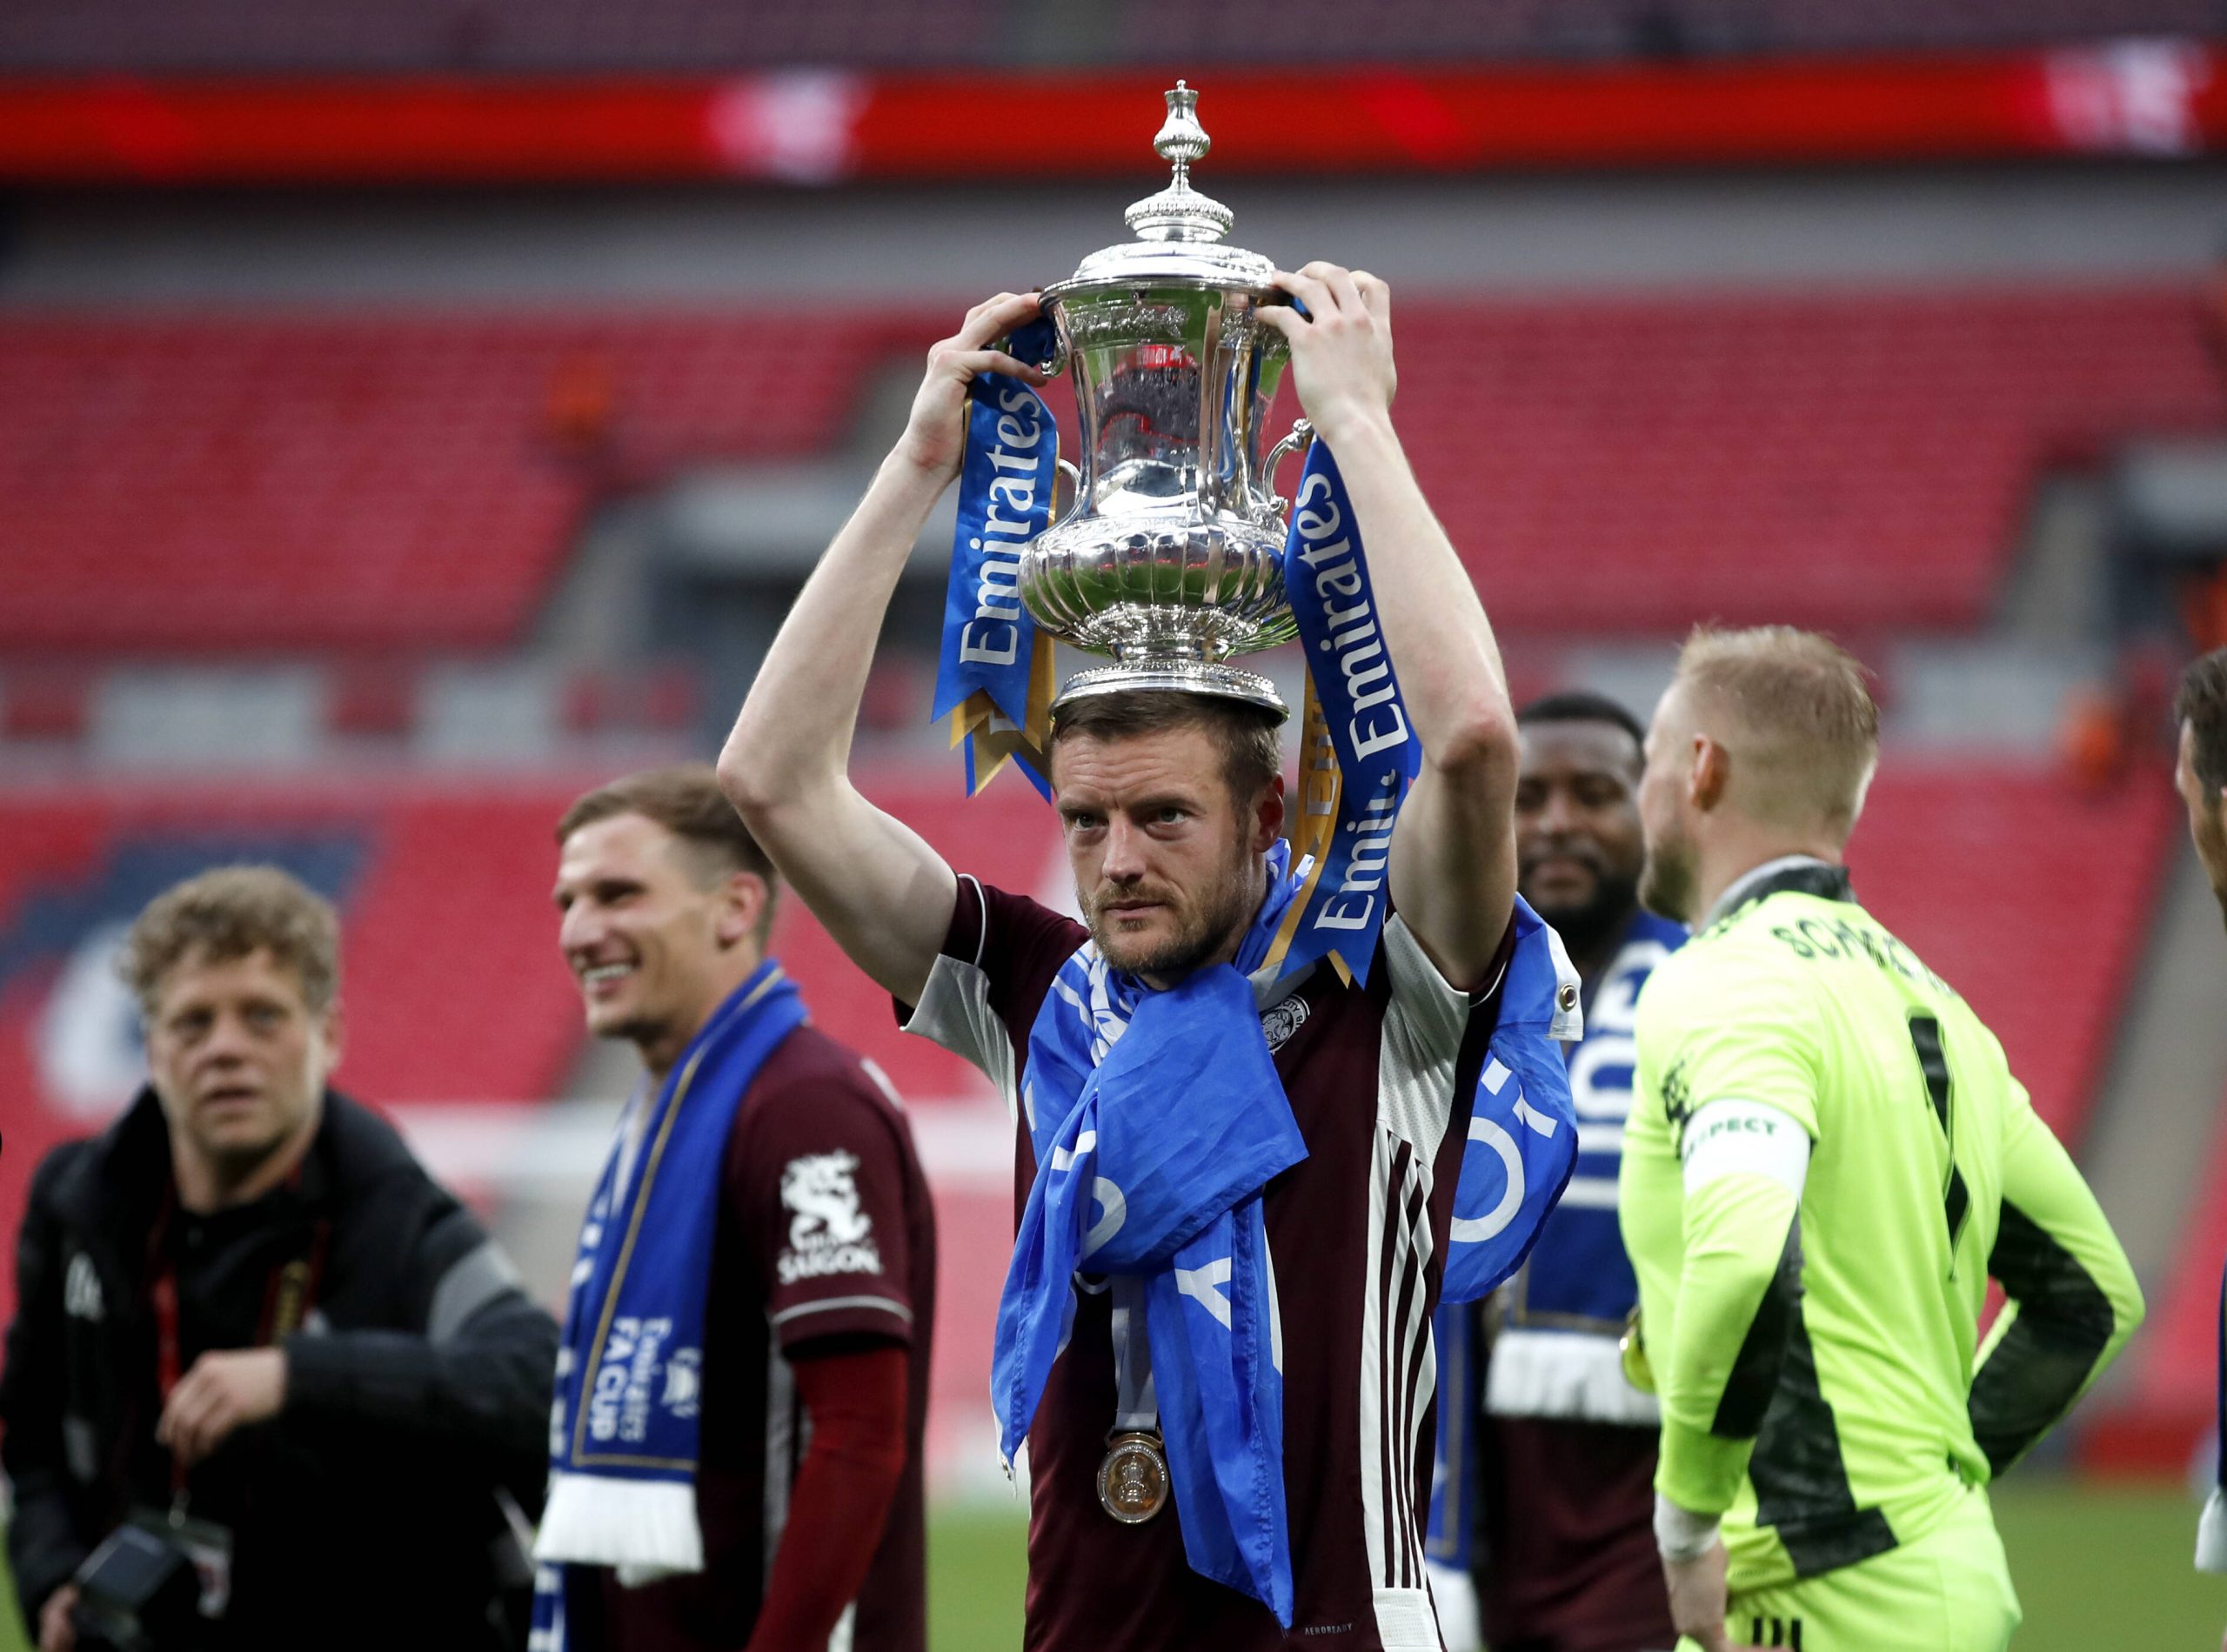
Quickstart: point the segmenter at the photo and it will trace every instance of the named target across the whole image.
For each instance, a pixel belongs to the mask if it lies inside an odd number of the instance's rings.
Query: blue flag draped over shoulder
[[[952,719],[952,744],[965,747],[968,795],[977,793],[1010,759],[1047,799],[1049,707],[1054,686],[1052,642],[1026,610],[1017,590],[1020,552],[1049,523],[1057,476],[1057,425],[1049,409],[1032,385],[1006,375],[983,372],[969,385],[966,433],[933,717]],[[1023,360],[1049,358],[1053,342],[1052,324],[1039,319],[1014,331],[1009,351]]]
[[[1500,1011],[1475,1100],[1455,1199],[1442,1296],[1449,1303],[1484,1297],[1520,1267],[1572,1175],[1577,1156],[1575,1115],[1560,1041],[1576,1038],[1582,1024],[1575,993],[1563,990],[1576,979],[1556,933],[1518,895],[1515,906],[1515,943],[1501,992]]]

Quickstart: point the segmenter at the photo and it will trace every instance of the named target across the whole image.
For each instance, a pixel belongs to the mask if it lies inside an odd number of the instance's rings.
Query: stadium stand
[[[737,316],[331,318],[0,319],[0,559],[11,572],[0,647],[185,650],[487,646],[516,642],[560,565],[584,505],[602,492],[652,483],[693,462],[816,456],[838,444],[868,372],[923,345],[950,317],[926,311],[761,326]],[[2227,410],[2197,292],[2148,287],[1773,297],[1409,303],[1402,306],[1402,424],[1426,485],[1508,628],[1545,632],[1675,630],[1698,615],[1869,627],[1977,625],[2010,564],[2032,484],[2048,464],[2093,457],[2124,434],[2218,427]],[[374,679],[357,675],[345,699],[351,719],[385,716]]]
[[[2227,412],[2197,295],[2170,289],[2010,291],[1402,305],[1401,420],[1418,471],[1504,625],[1544,629],[1679,630],[1697,617],[1835,625],[1971,626],[1981,622],[2011,560],[2032,485],[2050,463],[2091,458],[2113,438],[2141,430],[2215,427]]]
[[[181,650],[481,646],[513,641],[565,555],[585,501],[702,458],[769,458],[819,452],[835,440],[865,369],[901,339],[907,349],[933,335],[867,316],[826,329],[766,328],[734,314],[650,318],[104,318],[11,317],[0,321],[0,488],[11,501],[0,536],[11,598],[0,610],[0,648]]]
[[[1857,5],[1813,0],[1500,0],[1457,7],[1410,0],[1360,9],[1329,0],[1251,0],[1250,3],[1204,8],[1177,0],[1136,0],[1125,11],[1124,44],[1134,56],[1258,61],[1431,60],[1444,58],[1658,58],[1916,49],[1932,50],[2046,43],[2134,35],[2205,35],[2217,27],[2217,10],[2203,0],[2056,0],[2014,8],[1982,0],[1867,0]]]
[[[1987,759],[1902,754],[1889,749],[1849,852],[1849,866],[1866,906],[1966,998],[1997,1037],[2043,1117],[2076,1150],[2086,1128],[2180,824],[2172,793],[2157,776],[2099,796],[2075,790],[2056,776]]]
[[[2227,1252],[2227,1113],[2224,1113],[2208,1148],[2204,1172],[2189,1207],[2190,1221],[2170,1274],[2156,1292],[2139,1370],[2139,1401],[2151,1415],[2177,1420],[2210,1421],[2216,1390],[2222,1289],[2220,1260]]]
[[[915,66],[1006,61],[1027,53],[1044,31],[1010,1],[780,0],[744,7],[704,0],[639,0],[623,7],[502,0],[353,0],[318,6],[161,0],[23,0],[0,11],[0,68],[46,70],[378,70],[718,68],[789,64]],[[2208,0],[2043,0],[2014,8],[1984,0],[1874,0],[1836,6],[1828,0],[1478,0],[1457,7],[1408,0],[1361,8],[1322,0],[1200,6],[1178,0],[1126,0],[1087,28],[1069,23],[1059,44],[1065,58],[1227,62],[1662,57],[1916,49],[1937,50],[2211,31],[2219,19]]]

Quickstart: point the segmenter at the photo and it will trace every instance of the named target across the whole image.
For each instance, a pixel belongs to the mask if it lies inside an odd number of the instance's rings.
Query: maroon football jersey
[[[856,1054],[807,1024],[791,1033],[764,1062],[739,1109],[726,1145],[709,1286],[696,1500],[706,1562],[703,1572],[629,1588],[605,1573],[602,1632],[579,1637],[614,1652],[734,1652],[748,1641],[760,1608],[810,1426],[798,1399],[791,1362],[832,1338],[871,1338],[908,1347],[908,1461],[862,1588],[836,1638],[855,1648],[921,1652],[926,1644],[922,1439],[926,1415],[935,1270],[933,1211],[905,1115]]]
[[[1656,1434],[1651,1429],[1602,1422],[1486,1415],[1481,1418],[1481,1552],[1477,1577],[1482,1627],[1493,1652],[1668,1652],[1676,1642],[1653,1528]]]
[[[1264,1606],[1188,1568],[1174,1502],[1141,1526],[1117,1523],[1100,1504],[1095,1482],[1118,1409],[1109,1291],[1080,1281],[1070,1341],[1053,1368],[1028,1440],[1031,1507],[1024,1646],[1033,1652],[1159,1652],[1177,1644],[1241,1652],[1291,1647],[1328,1652],[1438,1652],[1440,1642],[1424,1573],[1422,1540],[1436,1376],[1429,1330],[1472,1095],[1496,1013],[1497,990],[1474,998],[1448,986],[1396,914],[1388,923],[1365,988],[1346,986],[1324,965],[1277,998],[1262,984],[1261,1024],[1309,1156],[1268,1184],[1263,1201],[1282,1362],[1285,1479],[1296,1612],[1288,1636]],[[1028,1034],[1056,970],[1087,938],[1081,926],[1035,903],[964,877],[944,951],[907,1025],[980,1067],[1017,1109],[1016,1213],[1036,1168],[1021,1101]]]

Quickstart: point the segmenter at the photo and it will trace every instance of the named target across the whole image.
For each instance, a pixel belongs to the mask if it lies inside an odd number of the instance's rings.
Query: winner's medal
[[[1127,1431],[1114,1435],[1097,1475],[1097,1493],[1102,1507],[1115,1521],[1130,1525],[1142,1524],[1158,1515],[1167,1502],[1170,1483],[1168,1468],[1159,1435],[1151,1432]]]

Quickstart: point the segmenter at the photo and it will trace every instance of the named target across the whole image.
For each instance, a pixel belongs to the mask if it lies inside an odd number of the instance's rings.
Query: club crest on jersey
[[[1295,993],[1274,1005],[1261,1013],[1261,1023],[1267,1047],[1271,1052],[1280,1049],[1297,1031],[1310,1014],[1309,1006],[1303,998]]]
[[[861,1211],[853,1174],[859,1162],[855,1154],[840,1152],[803,1155],[788,1162],[782,1175],[781,1198],[792,1214],[788,1247],[777,1260],[777,1274],[784,1286],[806,1279],[843,1274],[882,1272],[878,1250],[871,1237],[872,1220]]]

